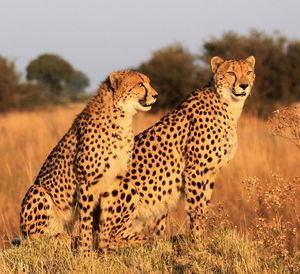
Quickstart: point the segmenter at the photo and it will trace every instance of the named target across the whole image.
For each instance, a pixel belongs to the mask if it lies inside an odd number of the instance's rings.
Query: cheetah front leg
[[[98,201],[99,193],[95,186],[87,184],[81,184],[79,188],[79,195],[78,199],[79,203],[79,226],[80,224],[79,231],[79,251],[86,256],[90,256],[92,248],[93,242],[93,211]]]
[[[208,206],[210,202],[212,191],[214,186],[215,176],[214,174],[209,174],[209,171],[206,169],[202,171],[198,169],[194,168],[190,168],[185,171],[184,176],[185,183],[186,205],[186,210],[189,216],[190,220],[190,227],[195,236],[199,237],[201,234],[201,222],[202,222]]]
[[[166,233],[167,225],[167,218],[168,214],[167,212],[163,214],[155,217],[147,224],[146,234],[154,235],[161,236],[159,235],[163,235]]]
[[[136,206],[138,205],[139,199],[135,187],[129,184],[120,182],[119,179],[110,184],[110,188],[106,195],[101,195],[99,207],[95,209],[100,212],[98,219],[98,221],[94,223],[98,226],[94,229],[99,232],[96,234],[97,248],[103,252],[108,252],[117,250],[119,247],[140,245],[148,243],[149,238],[147,237],[139,231],[135,231],[133,224],[136,217]]]

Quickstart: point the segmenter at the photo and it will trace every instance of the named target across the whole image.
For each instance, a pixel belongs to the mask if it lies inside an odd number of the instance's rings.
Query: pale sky
[[[152,52],[175,42],[180,42],[193,53],[199,53],[204,41],[209,40],[211,36],[219,37],[225,32],[232,30],[240,34],[247,34],[252,27],[272,35],[274,30],[278,30],[290,39],[300,40],[300,0],[204,0],[96,0],[0,0],[0,55],[15,61],[18,71],[25,75],[25,69],[29,62],[44,53],[58,54],[71,63],[75,69],[83,71],[91,79],[91,85],[87,91],[95,91],[100,83],[110,72],[131,67],[137,67],[140,63],[149,59]]]

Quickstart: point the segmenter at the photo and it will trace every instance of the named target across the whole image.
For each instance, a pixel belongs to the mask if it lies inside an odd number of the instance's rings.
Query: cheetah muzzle
[[[152,96],[154,100],[153,102],[149,103],[147,101],[147,97],[149,92],[146,86],[142,83],[141,82],[141,87],[144,88],[145,92],[145,96],[141,99],[140,98],[139,103],[144,107],[153,107],[151,106],[155,103],[158,96],[158,94],[156,94],[152,95]]]
[[[233,87],[232,91],[232,94],[235,96],[239,97],[240,95],[242,97],[247,95],[247,93],[245,92],[240,93],[236,93],[235,89]]]

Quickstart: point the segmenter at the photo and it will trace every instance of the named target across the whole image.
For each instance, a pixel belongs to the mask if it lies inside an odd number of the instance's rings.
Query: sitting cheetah
[[[43,165],[34,183],[29,189],[22,202],[21,219],[21,231],[24,236],[34,236],[47,233],[53,235],[66,231],[70,232],[79,216],[79,249],[88,255],[92,245],[92,212],[100,194],[105,192],[115,177],[126,172],[131,157],[134,140],[131,125],[133,116],[137,110],[148,111],[157,98],[157,93],[150,85],[149,79],[143,74],[129,70],[111,73],[107,79],[100,85],[98,93],[77,117],[70,128],[50,154]]]
[[[183,193],[186,201],[186,210],[190,219],[190,227],[196,235],[200,235],[200,223],[206,208],[210,201],[216,175],[221,168],[232,159],[237,148],[237,122],[243,109],[244,103],[252,88],[255,78],[254,68],[255,58],[251,56],[244,60],[231,60],[225,61],[219,57],[213,57],[210,62],[213,75],[211,84],[199,90],[192,92],[183,103],[153,126],[136,136],[130,168],[126,175],[110,185],[110,191],[101,197],[100,205],[101,211],[94,214],[100,214],[99,223],[96,228],[99,232],[100,249],[106,249],[114,245],[133,243],[137,241],[137,235],[140,235],[147,221],[152,220],[153,232],[159,234],[164,231],[166,218],[169,209],[177,204]],[[106,245],[102,245],[106,241]]]

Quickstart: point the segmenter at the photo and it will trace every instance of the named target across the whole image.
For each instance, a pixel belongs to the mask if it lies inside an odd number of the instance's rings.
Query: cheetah
[[[140,236],[147,223],[151,222],[152,235],[164,233],[166,226],[166,219],[169,209],[175,206],[181,198],[185,197],[185,208],[190,220],[190,227],[193,234],[199,237],[201,233],[201,221],[210,202],[216,176],[219,170],[232,159],[237,148],[237,122],[241,114],[246,99],[250,93],[255,79],[255,58],[251,56],[245,59],[225,61],[221,58],[216,56],[211,59],[212,80],[210,84],[193,92],[172,112],[163,117],[160,121],[135,137],[133,153],[129,169],[125,176],[119,177],[110,187],[110,191],[101,197],[100,210],[96,210],[93,214],[98,214],[98,221],[95,225],[100,245],[99,249],[106,249],[113,245],[142,243],[145,239]]]
[[[157,92],[151,87],[149,78],[141,73],[129,70],[112,72],[100,86],[96,95],[76,118],[71,127],[48,156],[32,186],[30,187],[23,200],[21,208],[20,220],[22,235],[35,237],[43,234],[56,235],[66,232],[72,232],[75,223],[79,224],[79,250],[86,254],[90,254],[92,243],[92,211],[100,196],[104,193],[116,176],[122,175],[127,170],[131,157],[134,140],[131,124],[133,117],[137,110],[148,111],[155,102],[158,96]]]

